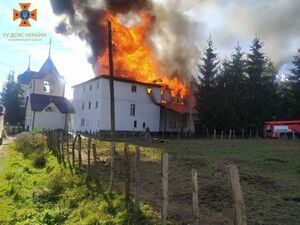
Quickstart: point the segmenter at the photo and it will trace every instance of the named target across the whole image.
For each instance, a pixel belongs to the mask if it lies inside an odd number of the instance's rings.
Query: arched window
[[[55,110],[50,106],[49,106],[44,110],[47,112],[53,112]]]
[[[50,82],[48,81],[44,81],[44,92],[46,93],[50,93]]]

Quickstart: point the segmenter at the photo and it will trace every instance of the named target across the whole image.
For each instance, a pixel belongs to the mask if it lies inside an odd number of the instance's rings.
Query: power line
[[[196,3],[191,6],[186,8],[187,9],[182,10],[182,12],[188,11],[189,10],[203,3],[204,2],[206,1],[204,0],[200,0],[200,1]]]

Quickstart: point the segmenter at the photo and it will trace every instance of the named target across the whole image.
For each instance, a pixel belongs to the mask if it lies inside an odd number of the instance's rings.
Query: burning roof
[[[191,75],[191,69],[196,65],[195,60],[197,60],[199,51],[193,43],[195,24],[189,21],[188,17],[176,10],[176,7],[162,7],[156,4],[154,8],[151,0],[102,0],[92,1],[70,0],[60,1],[50,0],[54,13],[63,18],[61,22],[57,27],[56,31],[65,35],[76,34],[82,39],[86,41],[91,48],[92,54],[89,60],[93,66],[96,75],[101,74],[108,74],[109,62],[108,58],[107,23],[110,19],[112,26],[112,31],[114,72],[120,78],[124,78],[142,82],[162,85],[170,89],[173,97],[179,95],[183,98],[188,97],[188,86]]]

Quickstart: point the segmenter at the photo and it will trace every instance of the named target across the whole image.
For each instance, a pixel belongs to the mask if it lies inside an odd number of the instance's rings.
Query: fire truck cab
[[[300,138],[300,120],[295,120],[291,121],[268,121],[264,123],[264,128],[266,135],[266,137],[270,138],[285,139]]]
[[[3,141],[3,137],[4,121],[4,117],[6,109],[5,108],[3,105],[0,105],[0,145],[2,145]]]

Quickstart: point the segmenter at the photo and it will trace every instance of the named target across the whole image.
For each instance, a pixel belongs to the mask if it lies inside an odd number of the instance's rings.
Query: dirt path
[[[0,147],[0,174],[3,170],[3,163],[1,163],[7,156],[7,146],[12,140],[11,136],[10,138],[9,136],[8,138],[4,140],[2,145]]]

